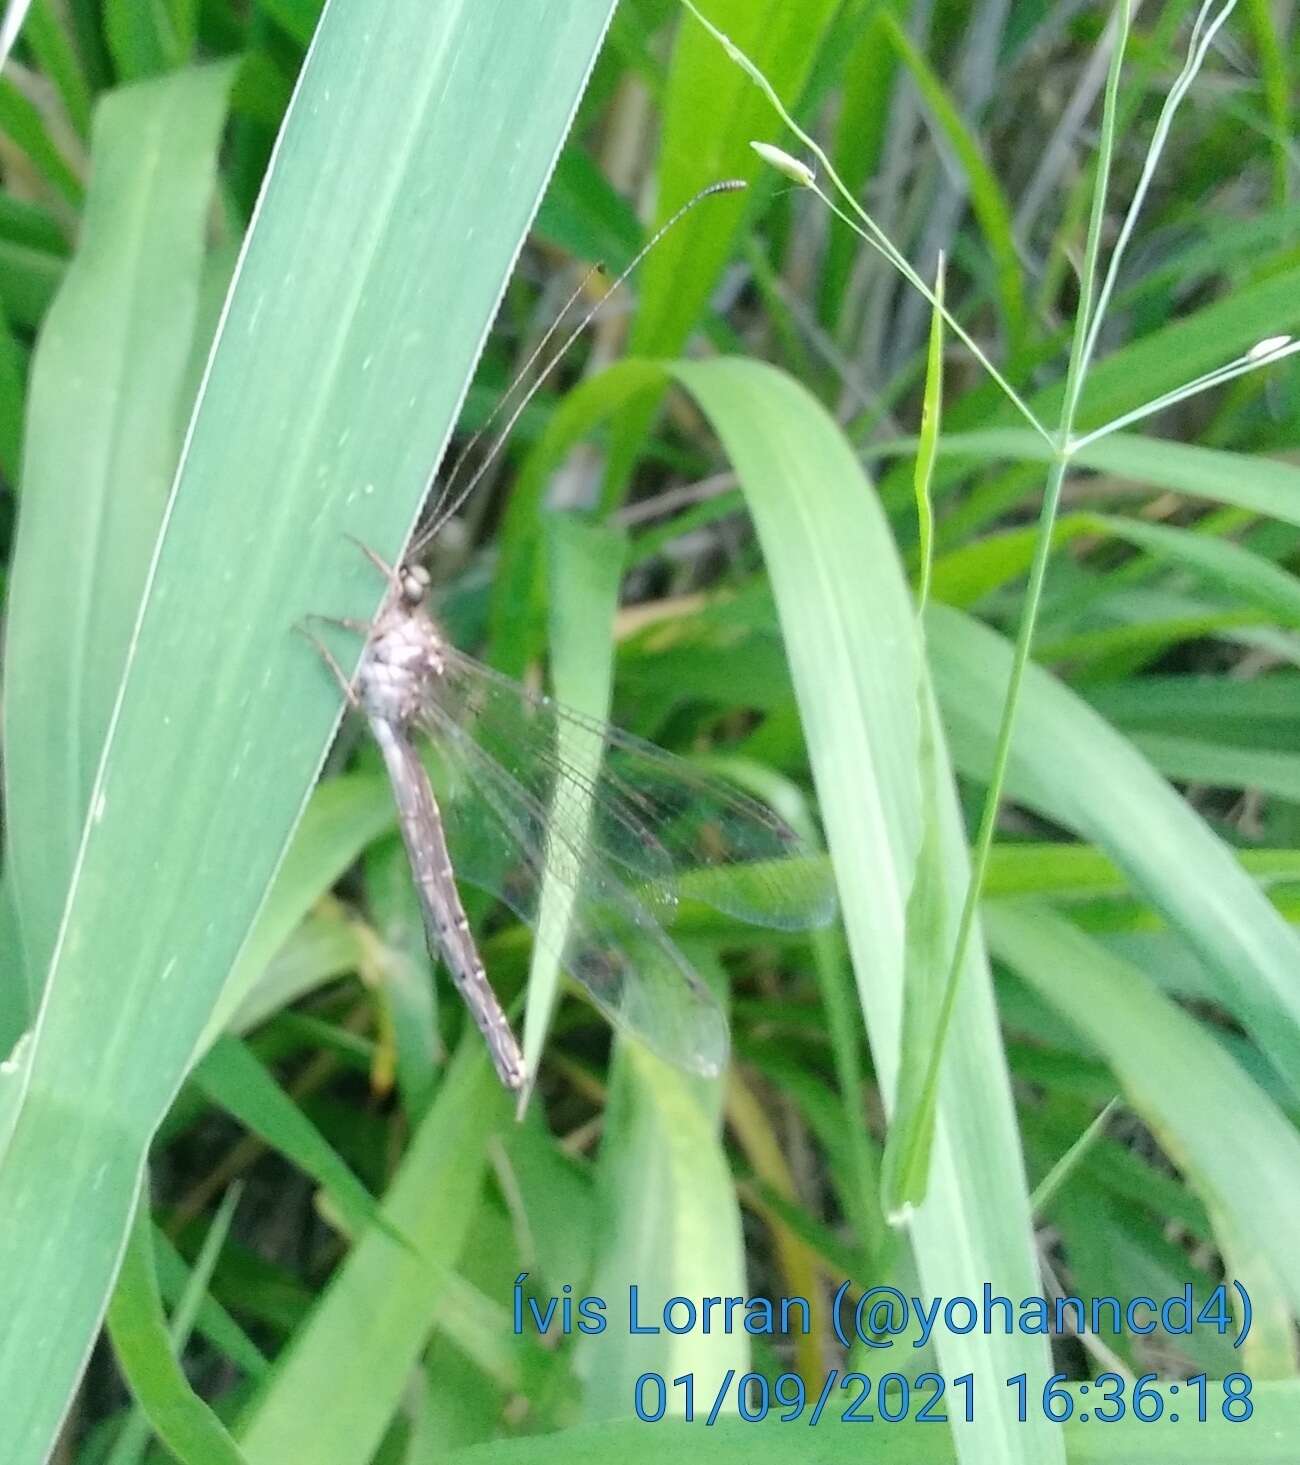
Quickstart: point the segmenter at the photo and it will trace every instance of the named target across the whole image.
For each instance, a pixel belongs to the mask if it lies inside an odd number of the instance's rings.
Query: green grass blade
[[[628,1307],[629,1285],[636,1283],[641,1297],[640,1322],[672,1296],[747,1295],[744,1246],[739,1207],[720,1131],[722,1083],[688,1076],[634,1043],[623,1043],[616,1062],[600,1160],[600,1221],[589,1291],[611,1300],[611,1313]],[[626,1418],[637,1377],[653,1369],[670,1378],[686,1372],[719,1380],[730,1367],[742,1373],[750,1364],[749,1340],[744,1331],[634,1336],[620,1320],[604,1335],[580,1338],[574,1367],[585,1383],[581,1412],[584,1419]],[[688,945],[686,953],[706,978],[721,979],[699,949]]]
[[[920,835],[917,708],[917,643],[914,610],[884,518],[847,443],[815,400],[789,378],[756,363],[727,360],[673,368],[714,424],[744,487],[772,582],[812,763],[879,1083],[886,1096],[894,1093],[899,1058],[905,907]],[[1005,1064],[980,940],[970,946],[955,1009],[964,1041],[947,1049],[939,1098],[929,1197],[910,1222],[909,1233],[925,1291],[939,1295],[977,1291],[986,1282],[1013,1296],[1037,1290],[1027,1195]],[[939,1344],[941,1367],[951,1375],[972,1371],[989,1391],[1020,1370],[1041,1374],[1048,1362],[1040,1341],[1021,1337],[945,1337]],[[1060,1460],[1060,1445],[1046,1426],[1014,1424],[990,1410],[961,1434],[963,1459],[983,1465]],[[946,909],[959,907],[966,880],[965,844],[941,744],[936,750]]]
[[[517,676],[542,652],[546,637],[546,593],[541,525],[546,484],[578,440],[642,395],[658,399],[665,375],[660,364],[629,358],[584,381],[568,393],[551,416],[542,435],[525,460],[513,486],[501,536],[502,544],[492,592],[489,661]],[[682,224],[689,224],[694,212]]]
[[[205,231],[232,70],[224,65],[174,75],[107,95],[96,112],[89,191],[81,245],[44,324],[33,361],[5,664],[6,813],[12,870],[35,992],[48,964],[96,769],[180,444],[183,416],[182,390],[198,307]]]
[[[205,1027],[197,1048],[205,1050],[238,1011],[248,1011],[246,1004],[258,1005],[258,986],[272,960],[315,905],[352,866],[369,843],[395,824],[395,810],[389,785],[381,775],[352,773],[327,780],[314,790],[252,928]]]
[[[1035,1215],[1039,1215],[1076,1171],[1103,1136],[1106,1126],[1119,1101],[1115,1098],[1102,1109],[1079,1137],[1056,1162],[1048,1173],[1036,1186],[1031,1198]]]
[[[236,1185],[227,1192],[208,1229],[194,1267],[185,1280],[169,1323],[168,1334],[173,1353],[179,1358],[199,1316],[208,1302],[207,1288],[229,1230],[242,1188]],[[133,1410],[115,1444],[105,1465],[137,1465],[146,1450],[152,1430],[148,1416],[138,1407]],[[153,1261],[156,1267],[159,1234],[156,1228],[150,1225]],[[138,1305],[139,1299],[127,1300],[127,1307]],[[161,1271],[159,1267],[159,1290],[161,1291]]]
[[[608,718],[613,678],[613,628],[627,543],[623,533],[567,513],[547,516],[552,661],[551,678],[555,698],[600,722]],[[551,934],[550,946],[535,945],[529,976],[528,997],[522,1044],[526,1071],[535,1077],[560,989],[561,972],[558,960],[551,952],[562,948],[572,902],[571,889],[557,880],[548,880],[538,912],[538,927]],[[566,764],[596,778],[604,749],[582,729],[562,724],[556,751]],[[592,810],[580,807],[572,790],[566,790],[552,816],[563,821],[581,847]],[[548,859],[573,862],[570,851],[553,845]]]
[[[1287,62],[1280,32],[1280,17],[1275,21],[1266,0],[1246,0],[1245,17],[1252,32],[1258,60],[1264,108],[1272,124],[1273,145],[1274,197],[1279,206],[1286,204],[1291,190],[1288,144],[1294,133]]]
[[[211,1296],[204,1295],[195,1314],[195,1328],[211,1345],[252,1378],[261,1378],[269,1372],[270,1365],[258,1348],[224,1307]],[[191,1268],[162,1229],[155,1224],[153,1231],[155,1261],[160,1290],[165,1301],[178,1308],[189,1293],[196,1273]],[[209,1236],[215,1232],[225,1205],[224,1199],[222,1209],[209,1228]],[[206,1236],[201,1256],[207,1253]]]
[[[911,75],[937,128],[942,132],[957,159],[970,189],[971,205],[983,233],[994,264],[996,283],[1010,353],[1014,357],[1024,340],[1027,322],[1024,278],[1014,234],[1011,210],[1001,184],[986,158],[976,135],[969,129],[940,78],[922,52],[913,43],[900,21],[887,5],[880,6],[877,22]]]
[[[1008,775],[1008,794],[1101,846],[1126,873],[1134,886],[1184,934],[1217,975],[1219,998],[1248,1028],[1295,1093],[1300,1091],[1300,994],[1294,976],[1300,957],[1300,942],[1224,844],[1127,741],[1071,691],[1039,667],[1028,668]],[[1000,698],[1009,663],[1008,644],[994,632],[956,612],[935,605],[928,618],[936,685],[957,760],[967,773],[986,777],[995,725],[993,709]]]
[[[391,559],[415,518],[429,468],[446,438],[493,310],[570,119],[612,6],[608,0],[582,0],[559,13],[499,4],[429,8],[424,0],[388,0],[381,25],[372,7],[330,6],[302,75],[205,381],[97,786],[41,1016],[25,1103],[0,1169],[0,1200],[16,1262],[0,1274],[0,1395],[14,1402],[6,1424],[15,1460],[40,1459],[49,1448],[102,1311],[134,1198],[143,1149],[176,1090],[300,814],[341,708],[337,687],[293,628],[308,612],[373,613],[384,587],[344,534],[351,532]]]
[[[679,23],[664,100],[657,217],[662,220],[699,189],[723,177],[761,180],[763,166],[749,145],[771,131],[766,104],[699,25],[684,13]],[[629,348],[634,354],[661,359],[678,355],[699,323],[744,223],[747,207],[729,202],[692,212],[646,260]],[[821,41],[839,8],[832,0],[803,0],[795,7],[782,0],[713,0],[709,16],[755,56],[790,105],[796,105],[812,71]],[[622,468],[639,450],[661,399],[654,397],[629,414],[617,434],[613,478],[621,486]]]
[[[0,26],[0,68],[7,61],[20,34],[31,5],[31,0],[8,0]]]
[[[633,1043],[623,1044],[607,1120],[601,1159],[606,1224],[590,1288],[603,1297],[625,1297],[629,1282],[637,1281],[646,1297],[743,1293],[744,1279],[740,1219],[719,1132],[720,1085],[686,1077]],[[567,515],[551,517],[548,536],[552,679],[555,695],[590,716],[606,717],[612,688],[614,618],[627,543],[622,532]],[[647,1368],[715,1372],[748,1365],[748,1349],[737,1338],[628,1338],[625,1329],[581,1342],[585,1355],[583,1413],[591,1419],[622,1413],[635,1378]],[[529,989],[528,1024],[533,1024],[537,984],[541,978],[542,1015],[547,1017],[555,963],[535,954]],[[531,1072],[544,1032],[537,1022],[529,1048],[529,1026],[525,1027],[525,1053]],[[565,761],[583,763],[594,751],[584,744],[568,752]],[[551,915],[562,921],[566,914],[562,898]]]
[[[360,1233],[376,1216],[376,1201],[316,1126],[282,1088],[254,1053],[238,1039],[227,1035],[217,1041],[194,1070],[191,1080],[207,1097],[237,1119],[248,1132],[258,1136],[319,1183],[352,1233]]]
[[[298,1458],[319,1465],[359,1465],[371,1457],[406,1386],[408,1375],[432,1329],[435,1310],[452,1284],[454,1266],[477,1213],[488,1139],[507,1119],[509,1105],[490,1068],[478,1032],[469,1031],[380,1208],[385,1226],[369,1229],[334,1278],[238,1434],[248,1465],[279,1465]],[[395,1241],[389,1231],[410,1239],[408,1245]]]
[[[28,1008],[28,988],[17,911],[13,896],[12,882],[7,873],[0,881],[0,1050],[10,1056],[23,1030]],[[4,1116],[4,1104],[0,1100],[0,1136],[7,1135],[9,1128]],[[4,1091],[5,1084],[0,1084],[0,1092]]]
[[[247,1465],[246,1459],[208,1405],[194,1393],[174,1353],[158,1291],[146,1186],[142,1188],[126,1243],[118,1282],[106,1319],[114,1351],[133,1392],[157,1434],[182,1465]]]
[[[932,571],[934,527],[934,513],[932,499],[933,478],[941,430],[943,383],[943,308],[945,288],[945,262],[940,255],[934,289],[936,305],[932,312],[927,354],[921,425],[913,477],[918,523],[918,549],[920,573],[916,599],[919,611],[923,613],[928,603]]]
[[[1291,1123],[1234,1061],[1213,1034],[1164,995],[1140,971],[1049,910],[993,904],[985,918],[992,949],[1077,1027],[1113,1068],[1132,1107],[1148,1122],[1173,1160],[1190,1179],[1212,1215],[1219,1214],[1267,1259],[1282,1286],[1293,1313],[1300,1316],[1300,1268],[1289,1220],[1300,1206],[1300,1139]]]
[[[771,132],[766,102],[701,27],[684,14],[677,34],[664,109],[659,211],[662,218],[704,186],[723,176],[757,180],[764,170],[749,144]],[[631,349],[644,355],[676,355],[698,322],[745,219],[742,208],[699,209],[674,230],[646,262]],[[819,41],[838,7],[829,0],[804,0],[797,8],[776,0],[717,0],[708,6],[710,19],[752,55],[787,101],[795,106],[816,58]]]
[[[879,166],[888,133],[892,104],[896,93],[897,57],[889,43],[876,4],[862,7],[861,30],[847,55],[836,59],[840,75],[840,95],[832,151],[835,170],[855,195],[860,197]],[[820,315],[841,344],[850,339],[850,322],[841,313],[859,244],[850,232],[836,229],[827,241],[821,288]],[[890,0],[897,10],[902,0]]]
[[[180,64],[184,54],[182,39],[174,24],[169,5],[162,3],[139,4],[132,0],[105,0],[104,26],[107,43],[118,73],[128,79],[150,76]]]
[[[1300,756],[1295,753],[1219,744],[1196,737],[1181,737],[1175,734],[1135,732],[1131,738],[1134,745],[1169,778],[1221,788],[1255,789],[1300,805]]]
[[[1112,536],[1148,552],[1152,559],[1193,571],[1197,577],[1232,596],[1224,615],[1243,615],[1252,607],[1282,626],[1295,626],[1300,615],[1300,579],[1267,558],[1239,544],[1204,531],[1126,517],[1081,511],[1058,518],[1053,531],[1054,549],[1080,537]],[[966,607],[989,593],[1018,580],[1030,564],[1034,543],[1034,532],[1021,528],[995,533],[942,557],[935,572],[945,602]],[[1101,604],[1108,590],[1101,582],[1088,590],[1085,603]],[[1048,643],[1038,648],[1043,660],[1055,654]],[[1122,594],[1124,586],[1116,583],[1113,590]],[[1066,629],[1058,623],[1058,635]]]
[[[946,989],[942,979],[948,965],[943,939],[946,928],[937,778],[935,713],[925,657],[918,657],[918,767],[921,791],[922,835],[905,917],[904,986],[898,1088],[882,1166],[882,1205],[887,1216],[898,1218],[923,1202],[927,1186],[942,1057],[951,1022],[959,970],[948,973]],[[928,345],[921,429],[914,472],[920,565],[917,607],[922,617],[929,597],[933,550],[932,481],[941,424],[943,359],[944,262],[941,255],[936,273],[935,299]],[[923,620],[919,639],[924,649]]]
[[[65,27],[66,21],[51,0],[41,0],[31,10],[25,27],[24,36],[40,69],[52,80],[70,120],[83,138],[89,132],[91,112],[91,90],[75,48]]]
[[[1207,447],[1119,433],[1080,450],[1073,460],[1077,466],[1122,478],[1132,479],[1171,491],[1232,505],[1300,525],[1300,467],[1276,459],[1223,451]],[[1033,433],[1013,428],[945,435],[939,446],[940,457],[981,461],[1004,459],[1047,462],[1051,458],[1045,446]]]
[[[26,351],[15,336],[11,322],[0,300],[0,469],[12,483],[18,480],[26,398],[27,359]],[[0,255],[0,271],[5,266]]]
[[[39,111],[9,79],[0,79],[0,130],[8,140],[24,153],[47,182],[70,204],[77,205],[81,200],[84,187],[79,176],[52,138]]]
[[[1259,554],[1235,542],[1185,528],[1110,515],[1084,513],[1079,516],[1081,532],[1093,531],[1115,536],[1148,552],[1152,557],[1193,571],[1197,577],[1229,594],[1232,608],[1256,607],[1266,613],[1274,623],[1284,626],[1300,625],[1300,578]]]

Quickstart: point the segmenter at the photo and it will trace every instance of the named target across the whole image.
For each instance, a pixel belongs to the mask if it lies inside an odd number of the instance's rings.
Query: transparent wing
[[[498,896],[533,929],[536,939],[589,994],[614,1025],[630,1030],[664,1058],[707,1076],[716,1075],[725,1063],[728,1047],[727,1025],[715,998],[665,932],[649,905],[627,887],[605,860],[583,842],[577,824],[556,815],[441,708],[432,708],[422,720],[452,785],[441,801],[444,825],[455,875]],[[545,878],[567,888],[565,919],[561,924],[541,918]]]
[[[835,915],[835,888],[826,861],[814,858],[803,841],[769,809],[727,784],[647,742],[527,692],[517,684],[448,647],[445,670],[431,690],[437,705],[429,710],[440,725],[460,727],[539,809],[574,812],[573,857],[581,866],[596,859],[632,875],[650,907],[670,907],[679,894],[681,877],[697,872],[703,877],[690,880],[688,893],[741,920],[784,930],[823,925]]]

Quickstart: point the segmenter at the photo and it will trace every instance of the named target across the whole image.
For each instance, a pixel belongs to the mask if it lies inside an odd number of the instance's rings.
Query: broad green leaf
[[[917,709],[917,636],[911,598],[882,514],[844,438],[818,404],[790,378],[757,363],[727,360],[673,368],[715,425],[746,494],[778,605],[880,1087],[888,1103],[894,1094],[899,1060],[905,909],[920,832]],[[1007,1075],[981,942],[972,942],[957,998],[956,1023],[963,1039],[945,1052],[928,1198],[907,1229],[925,1290],[939,1296],[978,1290],[987,1281],[1002,1293],[1021,1295],[1037,1290],[1027,1195]],[[971,1371],[990,1392],[1020,1370],[1041,1374],[1048,1364],[1040,1339],[946,1337],[939,1342],[941,1368],[953,1375]],[[973,1462],[1047,1461],[1061,1458],[1052,1430],[1039,1425],[1013,1425],[991,1410],[960,1434],[963,1459]],[[936,752],[946,908],[954,916],[966,882],[965,842],[941,745]]]
[[[23,1107],[0,1167],[0,1198],[16,1263],[0,1273],[0,1394],[13,1402],[6,1429],[17,1458],[40,1458],[50,1447],[105,1305],[147,1143],[177,1088],[270,885],[340,714],[339,690],[294,628],[308,613],[372,614],[385,587],[345,535],[350,532],[391,559],[416,517],[428,474],[448,433],[495,305],[561,142],[610,13],[610,0],[579,0],[559,14],[500,4],[430,8],[421,0],[386,0],[382,13],[354,2],[329,7],[301,76],[207,373],[115,713],[49,979]]]

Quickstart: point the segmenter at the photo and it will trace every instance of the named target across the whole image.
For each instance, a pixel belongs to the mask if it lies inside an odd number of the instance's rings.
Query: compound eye
[[[419,604],[423,599],[429,587],[429,577],[422,567],[409,567],[403,572],[402,581],[402,591],[404,599],[413,605]]]

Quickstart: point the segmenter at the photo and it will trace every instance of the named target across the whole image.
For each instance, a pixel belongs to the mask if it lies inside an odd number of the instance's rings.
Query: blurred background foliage
[[[138,1220],[105,1342],[93,1352],[57,1455],[79,1463],[225,1457],[219,1435],[152,1435],[189,1380],[252,1458],[433,1462],[460,1445],[628,1417],[637,1373],[800,1372],[811,1387],[840,1358],[825,1307],[836,1284],[920,1286],[908,1248],[883,1215],[879,1175],[898,1009],[872,1011],[873,974],[838,931],[777,939],[686,906],[676,933],[730,1002],[735,1062],[721,1087],[691,1086],[629,1049],[610,1066],[608,1033],[579,1002],[563,1006],[531,1112],[515,1127],[430,969],[377,763],[348,728],[333,752],[240,989],[152,1145],[149,1219]],[[1029,1214],[1043,1290],[1127,1297],[1243,1280],[1257,1307],[1245,1350],[1214,1334],[1058,1338],[1052,1357],[1075,1380],[1108,1369],[1295,1379],[1300,1280],[1287,1228],[1300,1200],[1294,922],[1300,912],[1300,374],[1283,364],[1182,404],[1085,452],[1069,479],[984,904],[1002,1041],[956,1026],[964,1083],[1010,1093],[1028,1181],[1005,1146],[987,1170],[1010,1190],[945,1189],[934,1235]],[[725,756],[797,823],[815,818],[808,749],[836,732],[796,699],[784,651],[798,588],[773,593],[750,516],[764,516],[730,435],[745,431],[693,364],[726,354],[772,362],[822,403],[864,465],[908,574],[920,567],[912,475],[930,325],[929,306],[813,198],[759,165],[750,138],[791,144],[757,90],[672,0],[622,0],[465,401],[462,438],[481,425],[589,265],[624,266],[656,217],[720,175],[751,179],[744,203],[701,207],[667,239],[524,411],[503,457],[433,555],[441,614],[459,643],[515,675],[535,675],[562,624],[570,663],[608,654],[607,570],[582,555],[624,555],[612,717],[679,753]],[[319,9],[310,0],[36,0],[0,85],[0,544],[9,563],[25,495],[89,477],[149,492],[152,510],[120,510],[99,546],[138,588],[220,308]],[[949,307],[1044,416],[1058,403],[1095,170],[1108,6],[1038,0],[713,0],[706,13],[744,47],[924,278],[947,256]],[[1300,27],[1289,4],[1242,0],[1178,117],[1085,389],[1079,428],[1104,422],[1300,323],[1296,109]],[[1043,451],[975,362],[949,339],[935,481],[936,539],[926,649],[968,831],[977,823],[1044,477]],[[536,1294],[738,1292],[816,1298],[811,1338],[539,1339],[512,1330],[512,1282],[523,1270]],[[1112,240],[1198,7],[1167,0],[1140,7],[1122,79],[1107,238]],[[12,875],[3,908],[4,1044],[26,1028],[49,954],[16,924]],[[83,817],[121,661],[86,693],[75,753]],[[298,1455],[340,1371],[369,1402],[365,1425]],[[528,968],[523,933],[479,910],[488,971],[508,997]],[[752,436],[816,468],[810,435],[755,384]],[[373,1223],[380,1196],[390,1225],[439,1237],[435,1278]],[[888,565],[842,561],[834,594],[872,604]],[[148,1330],[153,1274],[185,1373],[171,1377]],[[609,529],[574,546],[553,525],[574,513]],[[689,397],[637,360],[680,358]],[[985,1438],[979,1460],[1049,1458]],[[73,574],[83,524],[59,508]],[[858,897],[831,838],[846,906]],[[567,1459],[608,1446],[575,1434]],[[134,600],[97,615],[133,622]]]

